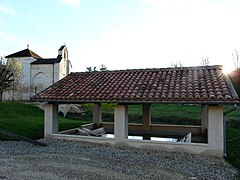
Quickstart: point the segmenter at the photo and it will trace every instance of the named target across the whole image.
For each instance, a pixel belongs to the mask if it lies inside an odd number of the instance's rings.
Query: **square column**
[[[223,156],[224,154],[224,144],[223,125],[223,107],[219,106],[209,106],[208,109],[208,143],[211,150],[217,155]]]
[[[102,120],[102,108],[100,102],[99,104],[95,103],[93,106],[93,123],[94,123],[98,126],[101,124]]]
[[[207,136],[208,122],[208,105],[202,105],[201,108],[201,131],[203,136]]]
[[[44,108],[45,108],[44,126],[44,137],[46,137],[53,134],[57,134],[58,132],[58,104],[45,104]]]
[[[142,107],[142,130],[146,131],[147,133],[150,129],[151,121],[151,112],[150,110],[151,104],[143,104]],[[150,136],[146,134],[147,135],[143,135],[143,139],[146,140],[150,140],[151,137]]]
[[[124,140],[128,138],[128,106],[126,105],[117,105],[114,110],[114,131],[115,141],[116,143],[120,142],[124,142]]]
[[[142,107],[142,125],[144,130],[150,130],[151,120],[151,115],[150,108],[151,104],[143,104]]]

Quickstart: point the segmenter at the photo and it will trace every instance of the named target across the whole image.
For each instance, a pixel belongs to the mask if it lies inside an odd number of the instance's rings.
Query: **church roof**
[[[72,73],[48,88],[38,94],[32,98],[33,101],[37,101],[73,103],[102,102],[111,103],[172,103],[195,104],[228,104],[239,103],[239,99],[228,77],[223,73],[222,66],[203,66],[199,67],[184,67],[170,68],[148,69],[123,70],[99,72],[80,72]]]
[[[62,58],[62,56],[60,55],[58,55],[57,58],[43,58],[45,59],[41,58],[43,59],[38,59],[30,64],[49,64],[60,63]]]
[[[28,49],[25,49],[21,51],[11,54],[5,57],[5,58],[9,58],[24,57],[32,57],[37,59],[41,59],[43,58],[34,52],[27,48]]]
[[[62,51],[65,47],[65,45],[62,45],[59,49],[58,51]]]

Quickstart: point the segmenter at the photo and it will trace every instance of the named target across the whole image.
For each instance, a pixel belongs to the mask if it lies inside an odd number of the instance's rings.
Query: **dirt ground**
[[[74,142],[68,142],[53,140],[43,140],[48,145],[45,147],[37,146],[24,142],[12,142],[0,141],[0,179],[35,179],[49,180],[62,179],[120,179],[125,180],[129,179],[133,180],[148,179],[214,179],[238,179],[238,171],[222,158],[206,157],[183,153],[172,153],[160,151],[152,151],[126,147],[119,147],[108,145],[102,145],[90,143]]]
[[[107,159],[102,158],[95,156],[76,155],[44,154],[39,155],[25,155],[5,158],[0,161],[11,161],[12,166],[1,167],[0,174],[1,174],[0,178],[3,179],[52,179],[116,179],[157,179],[161,177],[161,179],[188,179],[190,178],[182,174],[171,172],[164,169],[155,168],[144,166],[140,166],[134,167],[148,172],[146,177],[137,175],[126,172],[133,167],[129,167],[122,162],[117,160]],[[110,166],[117,167],[121,167],[118,171]]]

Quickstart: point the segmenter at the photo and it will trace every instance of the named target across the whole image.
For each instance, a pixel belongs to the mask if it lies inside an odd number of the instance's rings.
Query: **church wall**
[[[59,63],[55,63],[54,66],[54,83],[60,80],[60,76],[58,75],[60,75],[59,70],[60,68],[60,64]]]
[[[45,89],[51,85],[53,84],[54,66],[54,64],[34,64],[32,65],[31,78],[31,97],[37,93],[38,93]]]

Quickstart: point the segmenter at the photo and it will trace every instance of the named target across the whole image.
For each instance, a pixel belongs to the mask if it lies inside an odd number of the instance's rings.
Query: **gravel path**
[[[79,142],[68,142],[57,140],[46,140],[41,140],[49,145],[46,147],[35,146],[25,142],[0,142],[0,179],[80,179],[132,179],[130,180],[139,179],[239,179],[237,170],[234,168],[222,158],[206,157],[182,153],[173,153],[158,151],[143,150],[127,147],[119,147],[108,145],[103,145]]]

